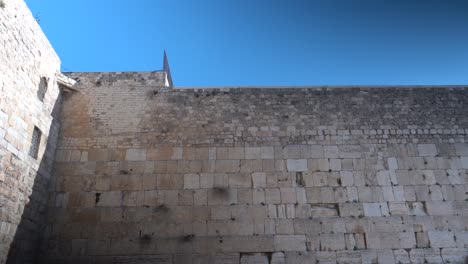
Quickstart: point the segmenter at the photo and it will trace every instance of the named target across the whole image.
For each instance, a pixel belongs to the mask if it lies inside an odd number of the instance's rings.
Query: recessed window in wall
[[[43,76],[40,80],[39,87],[37,91],[37,96],[40,101],[43,102],[43,100],[47,91],[48,83],[47,79],[44,77]]]
[[[40,129],[35,126],[33,132],[31,141],[31,145],[29,153],[29,155],[36,159],[37,159],[38,155],[39,148],[41,139],[42,131],[41,133]]]

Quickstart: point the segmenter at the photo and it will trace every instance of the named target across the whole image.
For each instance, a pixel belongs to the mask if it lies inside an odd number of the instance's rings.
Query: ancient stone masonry
[[[134,261],[162,263],[442,263],[463,263],[468,255],[468,142],[468,87],[352,87],[179,89],[163,87],[163,75],[156,73],[73,73],[68,76],[78,81],[77,92],[66,96],[63,103],[62,128],[55,164],[55,189],[50,202],[48,259],[62,261],[66,259],[127,263]]]
[[[166,57],[162,71],[113,73],[60,73],[60,61],[22,0],[4,0],[5,5],[0,7],[0,169],[0,263],[46,263],[210,263],[237,264],[258,263],[281,264],[316,263],[465,263],[468,256],[468,86],[304,87],[267,88],[243,87],[194,89],[173,87]]]
[[[45,221],[44,216],[48,197],[47,187],[51,174],[57,137],[60,125],[57,118],[59,112],[60,98],[58,84],[60,76],[60,60],[23,1],[11,0],[4,0],[0,6],[0,264],[5,262],[9,254],[9,263],[26,263],[34,258]]]

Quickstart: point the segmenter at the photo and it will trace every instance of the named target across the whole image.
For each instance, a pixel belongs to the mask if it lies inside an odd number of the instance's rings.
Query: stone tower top
[[[163,64],[163,70],[166,74],[166,86],[172,87],[173,85],[172,77],[171,74],[169,64],[167,57],[166,51],[164,49]]]

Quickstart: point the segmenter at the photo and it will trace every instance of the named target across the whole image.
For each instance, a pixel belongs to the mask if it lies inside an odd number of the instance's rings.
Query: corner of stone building
[[[36,257],[45,226],[45,216],[49,199],[48,188],[52,178],[52,169],[60,126],[59,118],[62,95],[60,85],[60,60],[24,1],[20,0],[3,1],[0,10],[0,43],[4,43],[0,51],[0,205],[0,263],[23,263],[32,262]]]

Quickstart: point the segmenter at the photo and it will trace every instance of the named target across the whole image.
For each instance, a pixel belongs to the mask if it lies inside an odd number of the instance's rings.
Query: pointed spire
[[[167,57],[166,51],[164,48],[163,65],[163,69],[166,73],[166,75],[167,81],[169,86],[172,87],[173,85],[170,69]]]

